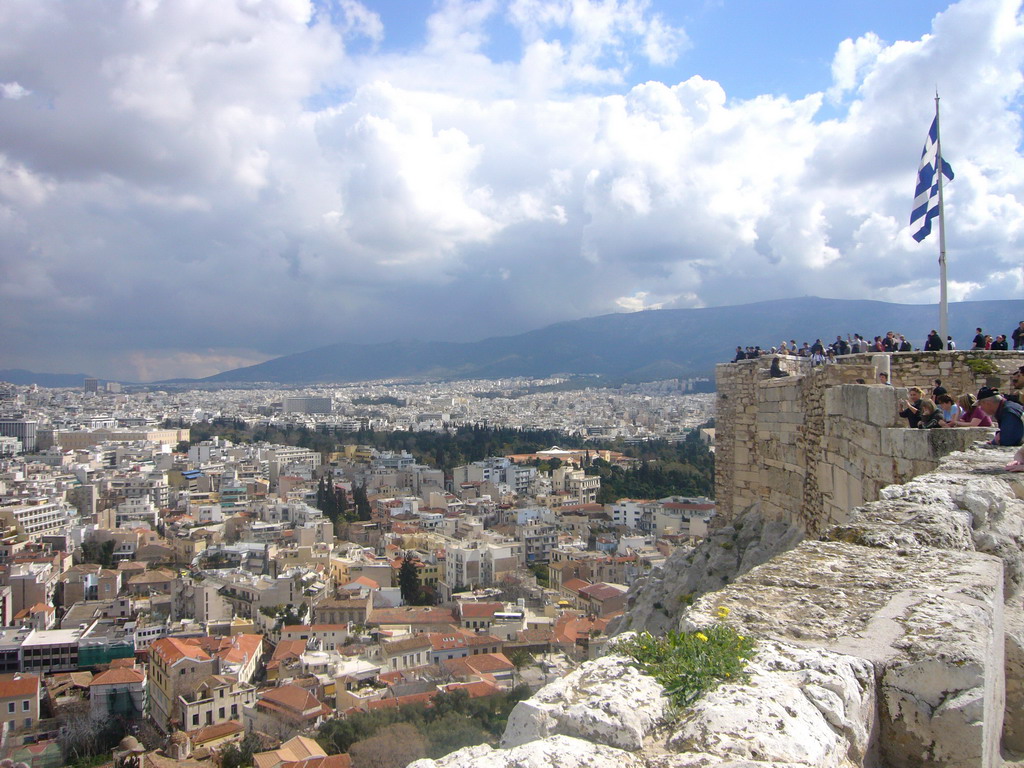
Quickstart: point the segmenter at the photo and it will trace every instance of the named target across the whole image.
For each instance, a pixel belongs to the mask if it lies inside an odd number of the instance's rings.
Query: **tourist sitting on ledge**
[[[919,410],[922,394],[922,390],[917,387],[911,387],[908,391],[909,400],[904,400],[900,401],[900,409],[899,416],[907,419],[909,428],[916,428],[920,421],[920,415]]]
[[[930,429],[942,427],[942,421],[941,414],[932,400],[923,397],[919,402],[918,406],[919,420],[917,427],[919,429]]]
[[[998,427],[996,434],[992,441],[993,445],[1008,446],[1020,446],[1024,440],[1024,408],[1021,404],[1006,399],[997,390],[987,387],[983,387],[979,390],[977,398],[979,405],[985,413],[989,415]]]
[[[957,404],[962,411],[958,420],[949,426],[958,427],[992,427],[992,420],[987,413],[978,406],[976,397],[970,393],[966,393],[957,398]]]
[[[789,376],[789,373],[781,370],[780,363],[780,358],[776,356],[772,360],[769,374],[771,378],[780,378]]]
[[[935,403],[940,413],[941,419],[941,426],[946,427],[953,426],[959,419],[962,412],[960,408],[950,395],[947,394],[943,388],[943,393],[935,397]]]

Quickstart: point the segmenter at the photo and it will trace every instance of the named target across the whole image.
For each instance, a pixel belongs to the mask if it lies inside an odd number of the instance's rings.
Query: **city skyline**
[[[1024,28],[1018,2],[870,3],[821,14],[817,6],[793,1],[773,16],[754,3],[562,2],[452,2],[415,6],[391,2],[268,0],[257,4],[113,3],[98,9],[65,2],[11,2],[0,13],[11,42],[0,55],[0,271],[8,321],[0,339],[0,367],[72,372],[136,381],[212,373],[339,341],[372,342],[401,338],[469,340],[539,328],[553,322],[642,308],[713,306],[808,295],[927,304],[938,298],[937,242],[914,243],[907,227],[917,164],[939,86],[943,100],[943,152],[958,174],[947,190],[951,300],[1019,298],[1024,290],[1019,250],[1024,221],[1020,121]]]

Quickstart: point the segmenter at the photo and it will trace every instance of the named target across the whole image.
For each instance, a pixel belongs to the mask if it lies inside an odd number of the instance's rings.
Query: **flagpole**
[[[936,172],[938,179],[938,200],[939,242],[940,254],[939,258],[940,278],[939,333],[943,346],[946,350],[948,336],[946,250],[944,220],[943,189],[943,182],[944,162],[941,149],[939,118],[939,96],[936,89],[935,102],[936,120]]]

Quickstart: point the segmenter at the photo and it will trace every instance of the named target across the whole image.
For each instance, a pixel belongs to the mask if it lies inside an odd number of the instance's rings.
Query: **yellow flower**
[[[717,609],[717,614],[718,618],[723,619],[727,618],[730,612],[730,608],[723,606],[719,606]]]
[[[704,634],[700,632],[699,632],[695,634],[695,637],[703,642],[708,642],[708,637]]]
[[[737,637],[739,641],[743,641],[745,639],[743,635],[737,635]]]

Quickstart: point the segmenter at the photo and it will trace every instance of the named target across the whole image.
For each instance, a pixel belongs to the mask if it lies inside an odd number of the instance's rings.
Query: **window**
[[[199,724],[199,714],[197,713],[198,714],[193,714],[192,719],[192,725],[194,726],[198,726]]]
[[[220,707],[218,713],[218,718],[222,720],[225,719],[225,709],[224,707]]]
[[[29,700],[24,700],[22,703],[22,711],[27,713],[30,709],[30,704]]]
[[[31,727],[32,723],[32,719],[30,718],[26,718],[24,722],[24,726],[27,728]]]
[[[15,702],[9,702],[8,705],[8,713],[14,713],[15,711]]]

